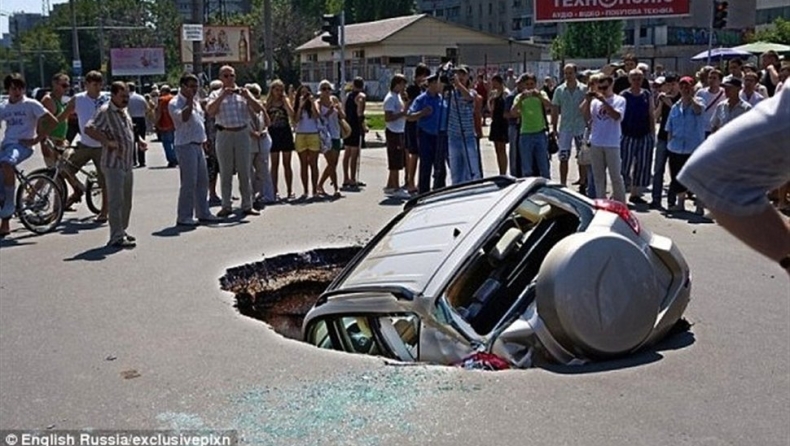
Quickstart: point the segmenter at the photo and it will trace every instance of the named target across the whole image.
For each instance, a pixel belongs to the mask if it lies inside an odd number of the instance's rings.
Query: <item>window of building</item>
[[[493,2],[489,2],[488,7],[488,13],[489,15],[493,14]]]
[[[521,6],[521,0],[513,0],[513,8],[520,8]]]
[[[521,18],[514,18],[512,21],[512,25],[511,29],[515,31],[516,30],[520,30],[521,28]]]
[[[498,6],[499,13],[502,14],[506,13],[506,4],[504,0],[500,0]]]
[[[533,21],[531,16],[523,16],[525,17],[521,17],[521,24],[523,28],[532,27],[533,25]]]
[[[437,17],[443,17],[444,15],[444,10],[442,9],[437,9],[436,11],[435,9],[435,14],[433,14]]]

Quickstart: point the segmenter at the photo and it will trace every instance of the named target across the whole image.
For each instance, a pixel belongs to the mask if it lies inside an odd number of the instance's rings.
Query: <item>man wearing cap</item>
[[[691,155],[704,140],[707,126],[704,110],[706,105],[693,93],[694,79],[686,76],[679,81],[681,98],[678,102],[674,104],[670,112],[666,127],[668,134],[668,146],[669,164],[671,180],[669,193],[678,197],[676,205],[668,208],[670,212],[685,212],[685,197],[688,190],[677,180],[677,176]]]
[[[650,206],[653,209],[661,209],[661,202],[664,180],[668,158],[667,148],[668,138],[666,127],[671,108],[681,97],[678,87],[677,76],[673,74],[667,74],[661,87],[661,91],[658,95],[658,105],[654,115],[660,116],[659,127],[656,140],[655,154],[653,172],[653,178],[651,191],[652,199]],[[676,204],[676,198],[674,194],[667,195],[667,205],[671,207]]]
[[[517,78],[514,73],[514,71],[512,68],[508,68],[506,72],[506,75],[504,79],[504,83],[508,90],[512,92],[516,89]]]
[[[406,119],[417,120],[419,132],[419,169],[418,188],[420,194],[431,191],[431,175],[433,174],[433,188],[438,189],[446,186],[446,143],[442,141],[441,133],[447,110],[447,104],[441,94],[443,86],[437,73],[427,77],[427,89],[412,102]]]
[[[468,70],[465,66],[461,66],[456,69],[453,81],[453,89],[450,93],[449,102],[448,131],[448,154],[452,184],[457,184],[481,178],[480,159],[474,129],[474,113],[475,103],[478,93],[470,87]]]
[[[713,132],[717,131],[723,126],[737,117],[750,110],[752,106],[741,98],[740,94],[742,86],[742,82],[736,78],[731,78],[723,83],[727,100],[718,104],[712,119],[711,126]]]

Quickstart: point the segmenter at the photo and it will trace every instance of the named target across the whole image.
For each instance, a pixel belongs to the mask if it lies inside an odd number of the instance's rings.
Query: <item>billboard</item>
[[[110,51],[110,60],[113,76],[132,76],[155,75],[161,75],[165,74],[165,65],[164,48],[112,48]]]
[[[250,61],[250,36],[249,27],[243,26],[203,26],[203,37],[201,42],[202,50],[202,62],[207,63],[246,63]],[[193,42],[184,39],[182,29],[181,48],[181,63],[191,63],[193,59]]]
[[[534,22],[580,21],[597,20],[618,20],[638,18],[659,17],[685,16],[690,14],[690,0],[537,0],[533,2],[535,6]]]

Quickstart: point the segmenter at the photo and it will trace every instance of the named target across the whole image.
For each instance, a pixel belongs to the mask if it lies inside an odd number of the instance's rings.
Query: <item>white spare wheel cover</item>
[[[574,234],[562,240],[551,249],[540,268],[537,283],[537,312],[553,336],[568,350],[589,358],[612,356],[630,351],[644,341],[652,330],[657,318],[661,296],[652,265],[636,244],[621,235],[610,233],[583,232]]]

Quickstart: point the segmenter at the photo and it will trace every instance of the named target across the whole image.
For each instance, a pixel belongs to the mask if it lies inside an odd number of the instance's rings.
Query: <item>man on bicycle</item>
[[[10,218],[15,210],[15,166],[31,156],[33,152],[32,147],[42,141],[46,136],[46,132],[38,130],[54,127],[57,123],[56,118],[38,102],[25,96],[26,83],[22,75],[18,73],[6,75],[3,85],[9,96],[7,102],[0,104],[0,122],[4,121],[6,126],[5,134],[0,146],[0,172],[2,170],[4,203],[0,211],[0,238],[4,237],[10,233]]]
[[[106,187],[103,172],[100,168],[102,149],[101,143],[87,135],[84,130],[87,122],[93,118],[97,110],[104,104],[109,101],[108,97],[102,94],[103,80],[102,74],[97,71],[89,71],[85,77],[85,91],[77,94],[70,99],[65,108],[58,116],[59,121],[66,121],[73,112],[77,114],[80,131],[80,139],[74,152],[70,155],[69,160],[71,164],[68,168],[70,174],[74,174],[89,161],[93,162],[97,172],[98,181],[102,192],[102,201],[101,210],[95,221],[99,223],[107,222],[108,209]],[[75,192],[66,203],[66,207],[80,200],[82,192]]]
[[[66,93],[70,88],[70,80],[69,76],[63,73],[57,73],[52,78],[51,91],[44,96],[41,101],[42,105],[51,113],[55,116],[59,116],[67,106],[63,100]],[[49,140],[55,148],[64,149],[67,145],[68,122],[64,121],[59,123],[56,127],[49,132]],[[45,163],[47,167],[53,167],[59,156],[46,142],[43,142],[41,148]],[[74,191],[73,197],[81,195],[84,187],[79,183],[73,175],[64,174],[64,177],[72,187]],[[67,207],[74,203],[70,200]],[[61,192],[65,195],[68,192],[65,190]]]

